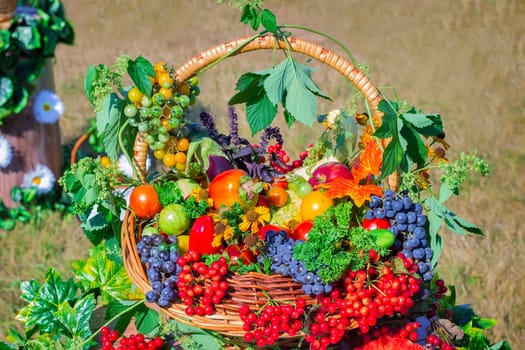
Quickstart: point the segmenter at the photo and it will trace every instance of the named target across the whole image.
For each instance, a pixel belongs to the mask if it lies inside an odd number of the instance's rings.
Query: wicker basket
[[[15,15],[18,2],[18,0],[0,0],[0,29],[8,29],[10,25],[11,21],[11,20],[14,16]]]
[[[242,328],[242,324],[238,311],[242,304],[248,304],[253,310],[257,310],[267,302],[267,295],[276,300],[293,301],[299,298],[307,298],[309,304],[314,303],[314,298],[306,296],[302,291],[302,286],[289,278],[278,275],[268,275],[257,273],[251,273],[244,275],[235,275],[228,278],[229,287],[226,298],[216,308],[216,312],[210,316],[189,316],[184,313],[185,306],[176,304],[166,308],[161,308],[156,305],[148,305],[163,313],[174,320],[201,328],[218,332],[228,337],[240,339],[245,332]],[[313,58],[325,64],[339,72],[354,84],[367,100],[375,116],[381,116],[378,105],[381,98],[378,91],[365,75],[354,66],[350,61],[339,55],[314,43],[296,38],[288,38],[291,50]],[[265,35],[247,44],[243,38],[219,45],[202,53],[188,61],[175,71],[176,84],[180,84],[194,75],[200,70],[221,58],[237,48],[235,55],[246,52],[257,50],[280,48],[287,48],[287,43],[270,35]],[[134,284],[145,293],[152,289],[147,279],[145,269],[140,260],[136,247],[137,240],[140,236],[140,230],[132,213],[128,212],[125,217],[121,233],[123,257],[123,261],[129,275]],[[143,134],[138,132],[134,146],[134,161],[142,181],[145,181],[146,171],[146,160],[148,148]],[[282,336],[277,345],[281,347],[296,346],[303,334],[294,337]],[[357,322],[352,322],[348,329],[357,328]],[[394,181],[389,186],[395,188],[398,182]]]

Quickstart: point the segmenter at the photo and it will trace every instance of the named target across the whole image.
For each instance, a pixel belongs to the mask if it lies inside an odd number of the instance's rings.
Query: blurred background
[[[525,253],[525,180],[525,93],[525,2],[521,0],[394,1],[314,0],[268,1],[264,4],[276,14],[278,23],[303,25],[334,36],[344,43],[358,60],[370,67],[372,82],[379,87],[394,87],[399,97],[427,112],[440,113],[444,121],[447,140],[451,147],[447,156],[453,161],[463,152],[476,151],[489,162],[492,174],[487,178],[474,178],[462,188],[461,197],[447,201],[449,208],[484,229],[485,237],[459,236],[443,230],[444,251],[438,268],[442,277],[457,288],[459,302],[472,304],[479,316],[497,318],[498,324],[490,333],[492,340],[508,339],[515,350],[525,341],[525,275],[523,266]],[[121,52],[134,57],[142,55],[152,62],[162,60],[176,67],[197,54],[225,41],[252,34],[252,29],[239,22],[240,12],[236,8],[210,0],[185,1],[177,0],[155,0],[146,2],[137,0],[66,0],[67,18],[73,23],[76,33],[75,46],[58,46],[54,68],[55,86],[67,108],[60,122],[63,144],[73,143],[86,129],[94,113],[83,93],[83,79],[88,66],[101,63],[110,65]],[[0,261],[2,268],[0,279],[0,338],[4,340],[7,328],[18,326],[14,316],[21,305],[18,286],[20,281],[33,278],[42,278],[49,265],[69,277],[72,260],[87,256],[90,245],[74,219],[62,220],[59,216],[52,215],[39,225],[20,226],[1,238]],[[236,80],[242,72],[267,68],[271,62],[269,53],[255,52],[230,59],[201,76],[200,104],[219,118],[227,116],[227,101],[233,95]],[[348,85],[343,78],[326,66],[318,65],[313,78],[333,102],[320,104],[320,112],[343,107],[349,97]],[[291,129],[287,147],[305,148],[311,138],[305,130]],[[340,52],[336,46],[325,38],[297,30],[295,36],[308,39]]]

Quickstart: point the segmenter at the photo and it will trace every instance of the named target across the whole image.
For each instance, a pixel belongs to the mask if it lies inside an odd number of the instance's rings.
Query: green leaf
[[[95,66],[91,65],[87,68],[86,74],[84,80],[84,92],[86,96],[92,105],[95,105],[96,100],[95,98],[94,89],[95,91],[94,86],[93,84],[96,79],[97,75],[97,71]]]
[[[443,182],[440,187],[439,199],[439,203],[443,204],[445,201],[453,195],[456,194],[457,196],[457,193],[456,193],[450,189],[450,187],[447,183]]]
[[[13,201],[17,202],[21,202],[23,195],[22,190],[19,186],[15,186],[11,189],[10,194],[10,195]]]
[[[78,289],[73,280],[62,281],[60,274],[53,269],[49,269],[46,274],[45,283],[42,285],[34,280],[23,282],[21,285],[21,298],[29,303],[21,309],[17,315],[17,319],[25,323],[26,330],[34,327],[38,327],[42,333],[53,333],[59,331],[60,323],[55,318],[54,313],[58,311],[58,306],[64,302],[69,302],[73,303]]]
[[[19,113],[26,107],[29,97],[29,92],[24,88],[19,88],[14,91],[14,95],[13,97],[14,103],[13,112],[15,113]]]
[[[441,237],[438,232],[442,225],[443,219],[430,209],[427,216],[429,223],[430,249],[431,247],[433,254],[431,261],[433,268],[437,267],[436,266],[442,251],[442,241]]]
[[[22,197],[21,202],[27,204],[33,201],[35,198],[37,194],[37,188],[35,187],[31,187],[22,190]]]
[[[113,329],[118,331],[121,335],[125,331],[134,315],[135,311],[133,307],[135,303],[129,304],[130,303],[123,304],[118,301],[112,301],[108,306],[106,310],[105,317],[106,321],[112,319],[118,315],[121,314],[116,321],[115,325],[114,325]]]
[[[404,126],[400,128],[400,136],[406,141],[407,145],[406,153],[403,153],[407,156],[409,156],[412,161],[417,164],[418,168],[423,168],[427,157],[427,149],[423,141],[417,131],[408,125],[404,125]]]
[[[104,98],[103,104],[101,109],[97,114],[97,128],[99,136],[103,138],[103,142],[106,153],[113,160],[117,160],[120,153],[120,149],[118,143],[118,134],[123,121],[121,110],[124,108],[124,101],[120,99],[118,95],[114,93],[111,93]]]
[[[149,61],[142,56],[138,56],[135,61],[129,60],[128,64],[127,71],[133,82],[142,93],[146,95],[150,95],[152,87],[152,83],[149,77],[155,77],[154,67]]]
[[[478,227],[466,220],[460,217],[455,213],[449,210],[442,204],[431,197],[430,197],[425,200],[425,204],[428,206],[430,211],[435,213],[439,217],[444,220],[447,226],[453,231],[459,234],[464,235],[471,233],[481,235],[483,235],[483,233]]]
[[[317,105],[316,96],[326,97],[322,93],[312,80],[311,75],[314,69],[298,62],[289,56],[273,69],[269,70],[270,74],[264,81],[264,87],[269,100],[275,105],[279,103],[282,104],[286,111],[296,120],[311,127],[316,119]]]
[[[11,231],[16,225],[16,220],[13,219],[3,218],[0,221],[0,228],[3,230],[7,231]]]
[[[23,49],[28,51],[38,49],[41,47],[41,37],[39,32],[37,28],[29,26],[18,26],[12,34],[12,38],[19,41]]]
[[[261,14],[261,22],[263,26],[268,32],[276,34],[277,30],[277,26],[276,19],[275,15],[269,10],[268,9],[264,9]]]
[[[392,130],[391,126],[388,122],[384,121],[383,122],[380,127],[376,131],[373,135],[379,138],[387,138],[392,136]]]
[[[203,348],[201,349],[212,350],[218,350],[223,349],[223,345],[217,338],[214,334],[208,331],[195,327],[181,323],[177,322],[177,329],[183,334],[188,336],[195,342]]]
[[[4,76],[5,77],[0,77],[0,106],[1,106],[7,103],[12,96],[13,95],[14,87],[13,83],[9,78]]]
[[[93,295],[91,294],[77,300],[73,307],[66,301],[63,302],[57,306],[57,310],[53,313],[55,317],[67,331],[70,335],[71,338],[84,339],[89,337],[92,333],[90,327],[90,320],[96,305],[96,301]]]
[[[442,120],[439,114],[431,114],[409,113],[400,114],[404,120],[409,124],[415,128],[418,132],[424,136],[435,136],[441,134],[443,131],[443,125]]]
[[[490,350],[512,350],[510,344],[505,340],[503,340],[490,346]]]
[[[473,325],[478,328],[485,329],[489,329],[494,327],[497,323],[498,322],[494,319],[490,318],[484,318],[478,317],[473,320]]]
[[[107,304],[115,299],[122,300],[138,300],[143,299],[143,294],[134,287],[123,265],[118,265],[107,257],[104,243],[99,245],[90,250],[90,258],[86,260],[79,260],[75,261],[73,268],[77,277],[79,282],[87,289],[92,289],[99,288],[103,304]]]
[[[137,309],[135,316],[135,325],[137,328],[137,330],[143,334],[152,334],[158,330],[159,326],[159,315],[157,311],[145,307]]]
[[[381,178],[385,178],[389,175],[396,171],[399,167],[403,159],[403,149],[401,145],[397,140],[397,138],[393,138],[390,143],[386,147],[383,155],[383,159],[381,169]]]
[[[267,95],[263,94],[260,99],[249,102],[246,107],[246,117],[253,137],[253,135],[269,126],[273,121],[277,113],[277,106],[271,102]]]
[[[250,102],[253,99],[258,99],[260,95],[265,93],[263,84],[265,79],[268,75],[266,73],[265,75],[251,72],[241,75],[236,84],[236,90],[240,91],[229,100],[228,104],[231,105]]]

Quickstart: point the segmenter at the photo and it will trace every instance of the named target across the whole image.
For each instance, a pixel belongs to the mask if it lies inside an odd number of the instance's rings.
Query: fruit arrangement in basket
[[[448,289],[434,271],[442,248],[438,231],[443,223],[456,232],[482,234],[478,228],[446,208],[443,202],[458,191],[469,169],[487,173],[485,161],[472,154],[451,163],[446,157],[447,144],[440,115],[423,113],[405,102],[385,97],[350,60],[310,42],[291,37],[262,35],[249,39],[239,39],[208,50],[176,69],[161,61],[153,65],[144,58],[120,57],[114,66],[91,67],[86,78],[86,93],[98,111],[97,125],[109,159],[127,158],[118,163],[107,159],[81,159],[61,181],[67,191],[74,193],[84,228],[94,232],[93,241],[104,239],[104,228],[122,217],[122,260],[133,283],[144,293],[146,301],[173,320],[223,334],[233,344],[323,349],[344,344],[347,348],[372,349],[374,342],[395,343],[405,349],[452,349],[463,338],[443,297]],[[229,102],[227,131],[219,131],[215,112],[193,110],[199,93],[199,75],[229,56],[258,49],[283,48],[286,59],[267,70],[242,74],[237,83],[237,92]],[[350,95],[356,96],[347,107],[318,114],[316,97],[326,98],[311,78],[313,68],[299,62],[291,53],[301,53],[329,65],[352,83]],[[295,146],[293,140],[286,140],[274,120],[280,104],[287,127],[299,122],[319,131],[313,143]],[[83,181],[78,180],[80,171],[96,175],[97,196],[90,196]],[[233,106],[244,103],[251,136],[244,136],[239,127],[240,112]],[[430,182],[431,169],[441,170],[439,192]],[[124,87],[121,79],[128,72],[133,86]],[[145,166],[154,158],[155,166]],[[126,211],[121,214],[124,198]]]

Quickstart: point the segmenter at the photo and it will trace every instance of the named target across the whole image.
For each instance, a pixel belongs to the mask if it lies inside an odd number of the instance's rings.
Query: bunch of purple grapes
[[[177,300],[178,295],[177,286],[178,277],[181,267],[176,264],[179,257],[177,241],[177,237],[171,235],[166,237],[157,234],[143,236],[137,244],[137,250],[142,263],[146,266],[146,275],[152,287],[152,289],[146,293],[146,301],[150,303],[156,303],[161,307],[166,307]]]
[[[407,258],[413,258],[418,267],[418,272],[425,281],[429,281],[433,278],[433,274],[431,262],[433,252],[429,246],[427,231],[427,216],[423,213],[423,209],[420,203],[413,202],[408,193],[404,192],[399,194],[391,190],[385,190],[383,198],[376,196],[371,196],[371,201],[367,204],[369,208],[365,214],[365,218],[370,219],[389,219],[390,223],[390,230],[397,236],[393,248],[396,252],[400,252]]]
[[[323,282],[317,272],[308,271],[303,262],[293,258],[295,245],[305,243],[299,240],[295,241],[287,235],[284,230],[277,231],[273,230],[267,230],[265,238],[265,245],[262,252],[258,257],[258,261],[262,266],[268,258],[270,262],[270,270],[274,273],[284,276],[290,276],[294,282],[302,283],[302,289],[305,294],[312,295],[319,295],[325,293],[329,293],[333,290],[331,285]]]

